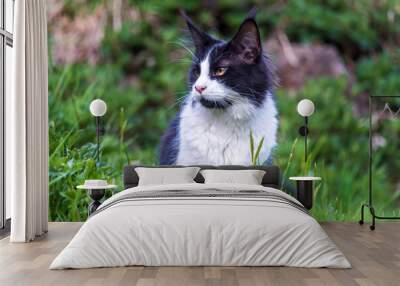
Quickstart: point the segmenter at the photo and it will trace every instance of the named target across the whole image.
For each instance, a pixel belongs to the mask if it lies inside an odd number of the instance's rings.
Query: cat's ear
[[[254,18],[255,14],[255,10],[251,10],[248,17],[244,20],[236,34],[230,42],[229,45],[233,52],[238,55],[243,62],[247,64],[252,64],[256,62],[256,61],[262,53],[262,49],[259,30]]]
[[[196,52],[197,55],[201,54],[210,46],[216,42],[216,40],[212,37],[203,31],[198,28],[193,22],[189,16],[182,10],[179,11],[186,22],[186,23],[188,27]]]
[[[258,8],[254,7],[247,13],[246,19],[251,19],[255,20],[256,18],[257,13],[257,9]]]

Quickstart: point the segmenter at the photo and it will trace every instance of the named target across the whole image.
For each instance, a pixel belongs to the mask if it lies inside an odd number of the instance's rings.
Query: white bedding
[[[292,206],[278,201],[259,198],[207,197],[158,198],[116,201],[135,192],[179,190],[196,190],[205,192],[211,188],[219,191],[260,190],[282,197],[299,204],[294,198],[278,190],[260,186],[232,184],[192,184],[135,187],[119,193],[104,202],[100,207],[100,212],[89,218],[69,244],[51,264],[50,269],[104,267],[135,265],[156,266],[203,266],[207,265],[222,266],[281,266],[351,268],[350,264],[341,252],[330,239],[314,218]]]

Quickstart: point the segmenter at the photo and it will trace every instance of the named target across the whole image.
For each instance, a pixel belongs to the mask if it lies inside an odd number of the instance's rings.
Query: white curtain
[[[13,91],[10,97],[6,98],[6,164],[7,168],[6,179],[6,185],[11,191],[11,233],[10,242],[28,242],[48,231],[48,111],[47,40],[46,0],[17,0],[15,4],[14,60],[13,81]]]

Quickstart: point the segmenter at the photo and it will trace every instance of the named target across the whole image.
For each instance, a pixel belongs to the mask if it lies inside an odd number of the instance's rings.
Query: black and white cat
[[[233,164],[250,165],[251,161],[249,135],[252,130],[256,145],[264,136],[264,143],[259,158],[260,163],[270,159],[271,152],[276,145],[276,136],[278,125],[277,112],[273,96],[274,82],[273,68],[267,56],[263,54],[259,32],[255,19],[251,16],[245,19],[233,39],[229,41],[218,40],[202,31],[193,23],[189,17],[183,14],[188,26],[195,48],[192,65],[189,72],[189,92],[176,116],[172,121],[162,140],[160,150],[160,164],[173,165],[209,164],[214,165],[229,165]]]

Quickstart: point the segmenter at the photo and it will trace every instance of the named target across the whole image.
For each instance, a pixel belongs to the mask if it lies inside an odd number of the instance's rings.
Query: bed
[[[153,266],[276,266],[350,268],[350,264],[343,254],[330,239],[318,223],[296,199],[279,190],[280,182],[279,168],[275,166],[246,167],[242,166],[198,166],[202,169],[240,170],[257,169],[265,171],[261,185],[205,183],[200,173],[195,178],[195,183],[144,186],[138,186],[139,178],[135,170],[136,166],[127,166],[124,170],[123,180],[126,189],[106,200],[99,208],[83,225],[77,234],[51,264],[50,269],[109,267],[136,265]]]

